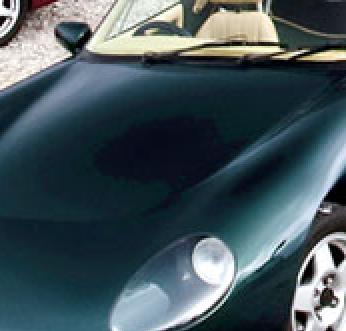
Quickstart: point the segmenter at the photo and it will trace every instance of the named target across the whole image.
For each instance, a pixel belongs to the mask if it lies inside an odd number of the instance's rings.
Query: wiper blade
[[[274,59],[279,56],[286,55],[292,53],[298,53],[291,56],[286,61],[294,62],[305,57],[321,53],[330,50],[346,49],[346,43],[328,43],[322,45],[311,48],[311,47],[288,48],[282,51],[276,52],[270,54],[262,55],[244,56],[243,59],[244,62],[261,62],[270,61]]]
[[[238,46],[266,46],[268,47],[273,46],[277,46],[281,47],[282,45],[280,43],[268,42],[251,42],[240,40],[225,40],[223,41],[217,41],[207,42],[199,44],[189,47],[178,49],[173,51],[161,52],[150,52],[144,53],[142,59],[144,63],[152,63],[164,61],[171,61],[176,59],[183,54],[189,52],[204,49],[217,47]]]
[[[317,54],[330,50],[340,50],[345,49],[346,51],[346,44],[344,43],[329,43],[311,48],[306,49],[299,53],[289,58],[290,61],[295,61],[302,58],[313,55]]]

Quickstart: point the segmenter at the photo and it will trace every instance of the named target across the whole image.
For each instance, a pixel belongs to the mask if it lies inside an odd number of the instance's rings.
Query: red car
[[[27,11],[32,9],[36,9],[47,4],[54,2],[56,0],[0,0],[0,46],[6,45],[17,33],[25,17]]]

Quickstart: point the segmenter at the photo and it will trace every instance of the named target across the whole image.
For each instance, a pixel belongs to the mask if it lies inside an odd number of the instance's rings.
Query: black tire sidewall
[[[15,36],[19,31],[26,16],[26,14],[29,9],[29,0],[20,0],[20,10],[19,15],[15,24],[12,28],[4,37],[0,37],[0,47],[3,46],[7,45]]]
[[[327,215],[322,213],[318,213],[316,217],[310,234],[307,239],[307,242],[302,261],[302,263],[316,246],[320,242],[328,236],[332,234],[339,233],[346,233],[346,207],[335,204],[330,204],[332,207],[332,211],[330,215]],[[292,331],[291,319],[288,323],[287,331]],[[291,310],[290,312],[290,319],[291,317]]]
[[[317,244],[329,235],[336,233],[346,233],[346,207],[334,204],[330,206],[332,206],[332,211],[330,215],[325,215],[321,213],[317,214],[311,233],[307,240],[307,245],[305,250],[304,259]]]

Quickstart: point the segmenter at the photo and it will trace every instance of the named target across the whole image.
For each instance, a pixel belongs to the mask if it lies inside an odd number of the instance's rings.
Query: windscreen
[[[115,23],[114,28],[111,34],[111,38],[125,32],[146,21],[153,17],[157,16],[158,14],[167,10],[171,8],[180,3],[176,0],[128,0],[124,6],[122,13],[120,17]]]
[[[253,54],[272,54],[281,52],[284,47],[289,50],[297,48],[301,49],[324,46],[340,39],[346,39],[346,0],[213,0],[117,0],[113,8],[91,43],[94,52],[110,55],[116,54],[127,55],[143,55],[181,50],[193,49],[193,55],[204,56],[215,56],[235,58]],[[325,55],[325,60],[332,61],[346,60],[346,46],[343,57],[339,54]]]
[[[271,5],[271,10],[272,14],[308,29],[326,34],[334,34],[346,35],[346,0],[272,0]]]

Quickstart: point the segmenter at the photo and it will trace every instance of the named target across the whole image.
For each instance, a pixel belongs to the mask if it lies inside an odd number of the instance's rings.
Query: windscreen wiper
[[[225,40],[223,41],[217,41],[207,42],[199,44],[193,46],[165,52],[147,52],[143,54],[142,59],[144,63],[152,63],[166,61],[170,61],[175,60],[185,53],[189,52],[203,49],[220,47],[235,46],[266,46],[268,47],[273,46],[277,46],[282,47],[283,45],[279,43],[273,42],[251,42],[239,40]]]
[[[299,53],[289,58],[289,61],[295,61],[302,58],[313,55],[317,54],[330,50],[346,50],[346,44],[344,43],[328,43],[322,45],[306,49]]]
[[[330,50],[346,50],[346,43],[329,43],[314,47],[288,48],[282,51],[276,52],[270,54],[262,55],[254,55],[244,56],[243,59],[244,62],[263,62],[272,60],[279,56],[286,55],[292,53],[298,53],[291,56],[286,60],[289,62],[294,62],[305,57],[317,54]]]

